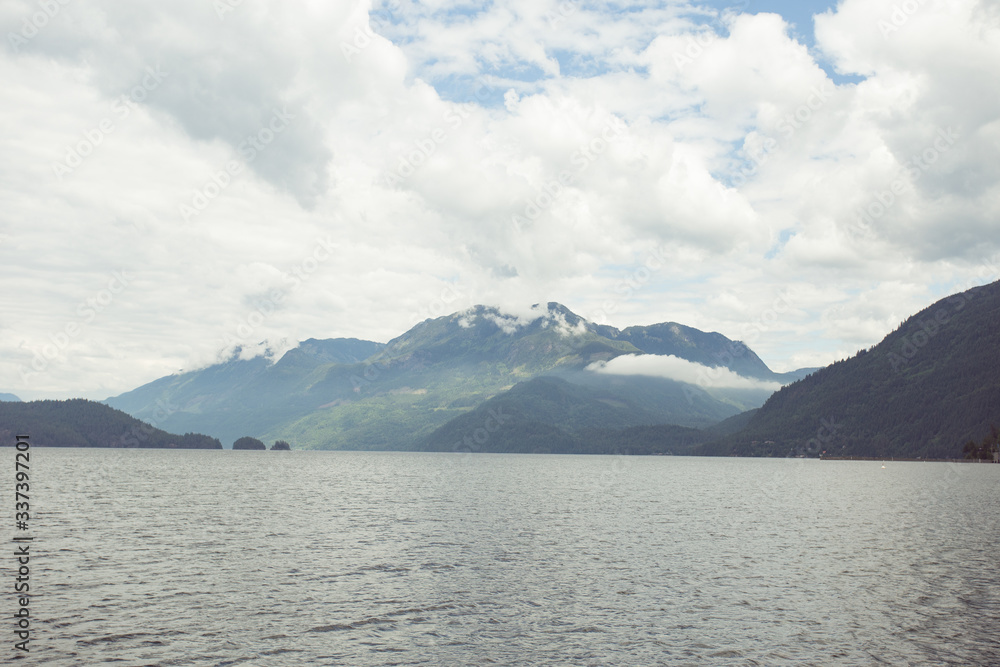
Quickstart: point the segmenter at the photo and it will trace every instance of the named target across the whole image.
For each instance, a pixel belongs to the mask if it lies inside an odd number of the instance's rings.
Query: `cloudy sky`
[[[674,321],[746,341],[775,371],[826,364],[877,342],[908,315],[954,291],[1000,278],[1000,4],[970,0],[876,0],[739,2],[520,0],[341,1],[197,0],[0,0],[0,278],[0,389],[28,398],[115,395],[166,374],[207,365],[235,346],[285,348],[300,339],[347,336],[386,341],[420,320],[482,303],[520,310],[534,302],[559,301],[588,319],[620,326]]]

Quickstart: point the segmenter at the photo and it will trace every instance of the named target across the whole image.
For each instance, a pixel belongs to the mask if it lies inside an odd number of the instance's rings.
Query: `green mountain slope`
[[[573,383],[609,392],[656,412],[660,417],[659,423],[672,423],[699,428],[703,428],[741,412],[762,405],[774,391],[769,389],[701,387],[664,378],[649,376],[625,376],[585,371],[555,373]]]
[[[314,409],[317,402],[304,394],[309,387],[323,377],[331,366],[356,364],[385,348],[384,344],[354,339],[309,340],[286,353],[275,363],[261,357],[246,360],[238,359],[238,351],[226,362],[195,371],[164,377],[116,397],[107,399],[105,403],[141,419],[152,419],[162,405],[170,405],[169,413],[156,423],[175,431],[196,431],[210,433],[224,442],[232,442],[244,435],[262,433],[274,425]]]
[[[195,433],[176,435],[166,432],[134,418],[123,412],[99,403],[83,399],[74,399],[64,401],[0,402],[0,443],[13,444],[16,435],[29,434],[32,445],[59,447],[116,447],[222,449],[222,445],[217,439]]]
[[[694,403],[670,381],[635,377],[613,379],[583,370],[589,365],[621,355],[651,353],[653,342],[663,343],[672,328],[644,337],[634,331],[628,335],[648,347],[646,351],[621,337],[619,330],[587,322],[558,303],[537,308],[533,318],[519,319],[483,306],[420,323],[386,345],[353,340],[351,351],[345,351],[346,341],[308,341],[272,364],[263,359],[233,360],[201,370],[163,378],[106,402],[143,418],[161,401],[176,407],[161,425],[168,429],[208,432],[228,442],[244,435],[289,441],[297,448],[348,449],[414,449],[435,429],[518,383],[545,374],[558,374],[579,383],[590,377],[590,386],[601,384],[645,409],[659,411],[660,420],[700,427],[762,403],[768,393],[706,392],[693,388],[700,401]],[[686,342],[675,347],[678,354],[739,365],[727,351],[739,345],[718,334],[706,334],[685,328],[679,334]],[[756,371],[770,378],[763,363]]]
[[[825,368],[776,392],[751,418],[744,429],[727,439],[701,448],[699,453],[749,455],[801,455],[856,456],[961,458],[963,443],[987,436],[991,423],[1000,423],[1000,281],[946,298],[912,316],[875,347]]]
[[[433,431],[418,447],[423,450],[440,451],[583,453],[665,453],[672,448],[686,448],[705,441],[705,436],[698,430],[675,425],[661,425],[663,416],[610,392],[571,383],[561,378],[544,376],[518,384]],[[708,412],[716,407],[708,398],[702,407]]]
[[[790,383],[811,373],[816,368],[805,368],[786,373],[774,373],[750,348],[740,341],[733,341],[716,332],[710,333],[672,322],[642,326],[633,326],[620,330],[609,326],[589,325],[597,333],[610,339],[630,343],[645,354],[671,355],[711,367],[725,367],[742,376],[771,382]]]
[[[720,438],[733,435],[745,429],[754,415],[759,411],[758,407],[735,415],[717,423],[705,429],[706,434]]]
[[[671,322],[646,326],[635,326],[626,328],[613,337],[617,340],[627,341],[647,354],[672,355],[712,367],[724,366],[746,377],[768,380],[774,380],[777,374],[773,373],[755,353],[742,343],[730,340],[718,333],[707,333],[682,325]]]
[[[593,362],[628,353],[640,352],[629,344],[610,340],[582,329],[570,334],[559,319],[542,318],[519,326],[493,309],[478,307],[468,312],[426,321],[388,343],[383,353],[363,365],[329,367],[305,393],[317,406],[314,410],[265,432],[265,437],[286,438],[298,446],[331,449],[412,449],[435,428],[520,381],[557,369],[581,369]]]

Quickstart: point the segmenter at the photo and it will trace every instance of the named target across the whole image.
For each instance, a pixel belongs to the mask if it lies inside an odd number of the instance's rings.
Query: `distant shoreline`
[[[304,449],[276,450],[269,448],[262,450],[251,450],[226,448],[182,447],[125,447],[117,446],[43,445],[39,444],[38,447],[46,449],[109,449],[185,451],[287,451],[355,453],[359,452],[380,453],[422,453],[443,454],[451,453],[460,454],[464,452],[457,452],[391,449]],[[818,457],[800,457],[809,460],[844,461],[895,462],[969,463],[995,464],[995,461],[972,459],[940,458],[878,457],[849,456],[822,456]],[[614,454],[574,453],[569,452],[554,454],[561,456],[633,456],[638,457],[647,456],[668,457],[774,459],[786,460],[795,457],[775,456],[733,456],[725,457],[705,455],[654,453],[631,454],[627,452]],[[550,452],[476,452],[485,455],[501,454],[532,455],[554,455]],[[0,443],[0,447],[13,447],[11,443]]]
[[[994,461],[971,459],[923,458],[885,457],[840,456],[821,456],[819,460],[835,460],[839,461],[848,460],[859,461],[922,462],[940,462],[963,463],[995,463]]]

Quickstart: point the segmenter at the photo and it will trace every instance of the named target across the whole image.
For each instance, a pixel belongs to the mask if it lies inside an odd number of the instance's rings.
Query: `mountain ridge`
[[[948,296],[910,316],[878,344],[817,371],[777,391],[748,420],[745,427],[725,440],[703,445],[696,453],[721,455],[762,456],[857,456],[930,458],[962,458],[961,447],[969,440],[978,441],[989,432],[991,423],[1000,423],[1000,281]]]
[[[272,363],[265,359],[231,360],[195,371],[159,379],[106,401],[136,416],[146,415],[157,400],[168,400],[181,408],[170,416],[164,426],[185,430],[206,430],[227,441],[249,434],[266,439],[286,439],[300,447],[377,449],[412,448],[436,428],[522,381],[544,374],[581,374],[589,365],[624,355],[655,354],[656,349],[667,349],[720,366],[746,368],[771,381],[775,375],[742,343],[672,323],[623,329],[591,323],[555,301],[535,308],[529,317],[513,315],[495,307],[482,305],[420,322],[385,344],[353,339],[307,340]],[[722,419],[751,406],[739,400],[715,414]],[[733,403],[728,397],[710,397],[706,400]]]
[[[664,422],[663,416],[627,397],[617,396],[604,389],[584,386],[553,376],[540,376],[516,385],[509,390],[489,399],[470,411],[446,423],[427,436],[418,448],[425,451],[467,451],[501,453],[584,453],[593,454],[632,453],[676,453],[709,440],[710,436],[691,426]],[[702,408],[711,411],[712,405],[706,401]]]
[[[222,449],[220,440],[198,433],[178,435],[164,431],[105,404],[85,399],[70,399],[65,401],[49,400],[0,403],[0,442],[12,443],[16,434],[29,434],[33,445],[56,447],[92,447]],[[169,414],[170,406],[160,406],[160,416]]]

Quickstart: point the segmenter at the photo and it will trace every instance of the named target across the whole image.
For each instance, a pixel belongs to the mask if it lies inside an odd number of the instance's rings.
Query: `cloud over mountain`
[[[823,364],[872,344],[923,302],[997,277],[1000,209],[1000,95],[1000,18],[991,4],[972,0],[922,4],[902,14],[893,0],[817,2],[815,24],[791,28],[777,13],[721,11],[688,2],[640,2],[623,12],[607,5],[546,1],[447,5],[406,1],[331,3],[256,0],[157,4],[102,0],[46,3],[11,0],[0,5],[0,33],[8,37],[0,59],[0,147],[0,271],[4,284],[0,374],[4,388],[26,397],[107,396],[168,372],[211,363],[227,347],[340,335],[385,340],[417,319],[486,303],[509,308],[558,299],[592,321],[602,313],[610,324],[675,321],[739,338],[746,329],[758,332],[753,348],[778,369]],[[134,276],[121,291],[105,295],[115,271]]]
[[[703,388],[753,389],[763,389],[776,392],[782,386],[778,383],[744,377],[724,367],[715,368],[670,355],[623,355],[606,361],[600,361],[590,365],[587,369],[594,372],[613,375],[638,375],[665,378],[696,385]]]

